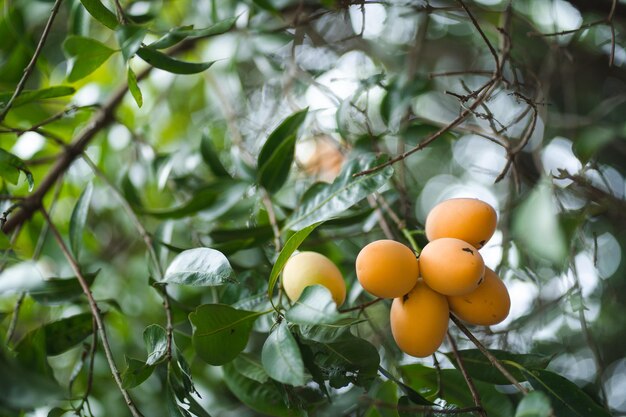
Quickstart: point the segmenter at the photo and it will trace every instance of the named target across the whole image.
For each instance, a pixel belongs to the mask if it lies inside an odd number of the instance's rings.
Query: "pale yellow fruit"
[[[292,256],[286,263],[282,273],[282,284],[286,294],[290,300],[295,301],[299,298],[305,287],[313,285],[321,285],[327,288],[330,292],[335,303],[339,306],[344,302],[346,294],[346,284],[340,271],[336,265],[324,255],[315,252],[305,251]]]
[[[390,322],[392,334],[397,345],[403,352],[416,357],[427,357],[436,351],[442,343],[448,329],[449,309],[446,297],[434,291],[426,285],[421,278],[412,290],[403,297],[394,299],[390,313]]]
[[[419,276],[419,266],[414,252],[406,246],[393,240],[380,240],[367,244],[359,253],[356,260],[356,272],[358,280],[364,289],[375,296],[385,298],[393,298],[405,295],[413,288]]]

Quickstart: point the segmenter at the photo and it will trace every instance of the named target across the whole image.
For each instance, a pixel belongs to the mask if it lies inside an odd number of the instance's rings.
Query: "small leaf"
[[[280,273],[291,256],[298,248],[303,241],[307,238],[314,229],[318,227],[321,223],[316,223],[306,227],[292,235],[287,241],[280,253],[275,263],[272,268],[268,284],[268,295],[270,299],[272,298],[274,289]]]
[[[72,348],[92,334],[93,328],[92,315],[89,313],[83,313],[46,324],[32,331],[24,337],[16,347],[17,351],[25,347],[23,344],[28,343],[29,335],[40,331],[45,339],[45,348],[47,356],[56,356]]]
[[[79,36],[71,36],[65,39],[63,46],[68,56],[72,62],[70,73],[68,77],[68,81],[73,82],[77,81],[89,75],[103,64],[116,51],[101,43],[93,39]]]
[[[105,7],[100,0],[80,0],[83,5],[88,12],[97,20],[104,25],[110,29],[116,29],[119,23],[115,14]]]
[[[183,40],[188,37],[209,37],[219,35],[228,32],[234,27],[237,17],[233,17],[221,21],[209,27],[202,29],[194,29],[191,27],[186,27],[176,28],[172,30],[155,42],[149,45],[150,48],[158,49],[162,49],[170,47]]]
[[[154,49],[147,47],[142,47],[137,50],[137,56],[156,68],[175,74],[193,74],[201,72],[209,68],[215,61],[200,63],[193,63],[176,60]]]
[[[136,76],[129,64],[128,68],[127,75],[128,88],[137,105],[141,108],[143,104],[143,96],[141,91],[138,85],[138,81]]]
[[[372,155],[362,155],[347,163],[333,183],[324,187],[300,205],[290,217],[283,229],[300,230],[312,224],[330,219],[338,216],[363,199],[383,186],[393,173],[393,169],[388,167],[370,174],[357,177],[353,177],[355,174],[384,162],[384,159],[376,158]]]
[[[304,325],[314,325],[335,323],[342,319],[347,317],[338,312],[336,303],[333,300],[330,291],[326,288],[320,285],[313,285],[305,288],[300,297],[286,313],[285,316],[288,321],[292,323]]]
[[[75,90],[73,87],[67,86],[56,86],[35,90],[23,90],[16,98],[13,102],[12,107],[17,107],[39,100],[62,97],[74,94]],[[0,93],[0,108],[9,101],[13,94],[13,92],[9,92],[5,93]]]
[[[297,112],[286,118],[269,136],[262,148],[258,158],[258,166],[257,177],[259,184],[271,193],[278,191],[287,180],[294,155],[297,130],[305,120],[309,108]]]
[[[75,410],[69,409],[63,409],[58,407],[54,407],[56,408],[53,408],[48,412],[47,417],[60,417],[66,414],[67,413],[74,411]]]
[[[550,400],[542,391],[532,391],[519,402],[516,412],[515,417],[550,417],[552,414],[552,409],[550,404]]]
[[[259,316],[268,313],[233,309],[231,306],[220,304],[206,304],[198,307],[194,312],[190,313],[189,318],[193,329],[192,342],[198,356],[206,362],[212,365],[223,365],[234,359],[246,346],[254,322]]]
[[[167,335],[165,329],[156,324],[154,324],[149,326],[144,330],[143,335],[144,342],[148,355],[146,362],[147,367],[148,366],[154,365],[163,359],[167,353]]]
[[[209,248],[195,248],[183,252],[176,256],[167,269],[164,278],[162,282],[167,283],[182,284],[196,286],[212,286],[235,282],[233,278],[234,273],[227,258],[219,251]]]
[[[56,305],[66,303],[74,300],[84,294],[82,287],[76,277],[70,277],[68,278],[49,278],[44,280],[37,284],[32,286],[27,289],[28,294],[37,302],[44,305]],[[99,271],[94,273],[84,274],[85,280],[89,286],[93,283]]]
[[[29,186],[29,191],[32,191],[34,184],[34,180],[32,174],[24,162],[18,157],[0,148],[0,176],[6,180],[13,184],[17,184],[19,177],[19,172],[22,171],[26,176]]]
[[[151,376],[155,368],[156,367],[147,365],[143,361],[127,357],[126,359],[127,367],[122,374],[122,382],[123,388],[128,389],[138,386]]]
[[[219,158],[216,150],[211,139],[208,135],[204,134],[202,137],[200,148],[200,152],[203,159],[215,176],[223,178],[230,178],[230,174],[228,172],[224,167]]]
[[[81,194],[72,212],[70,220],[70,246],[75,257],[78,258],[82,242],[84,228],[86,223],[90,203],[93,191],[93,183],[90,182]]]
[[[303,386],[306,382],[303,360],[299,349],[295,339],[291,333],[286,322],[282,321],[270,334],[263,345],[262,352],[262,362],[265,369],[270,377],[282,383],[289,384],[295,386]]]
[[[142,44],[142,42],[146,34],[146,29],[139,26],[131,25],[125,25],[117,28],[116,31],[116,38],[121,49],[124,59],[127,61],[134,55]]]

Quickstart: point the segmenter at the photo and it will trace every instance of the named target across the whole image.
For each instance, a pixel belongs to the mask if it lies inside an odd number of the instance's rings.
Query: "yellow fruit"
[[[425,224],[426,235],[429,241],[433,241],[444,237],[455,238],[468,242],[474,247],[479,249],[484,246],[494,233],[496,229],[497,216],[495,210],[489,204],[477,199],[461,198],[447,200],[440,203],[431,210],[427,217]]]
[[[366,245],[359,253],[356,260],[356,271],[358,279],[364,289],[377,297],[390,298],[400,297],[408,293],[415,285],[419,276],[419,268],[415,254],[410,248],[398,242],[391,240],[379,240]]]
[[[427,357],[436,351],[443,341],[448,327],[449,309],[446,297],[430,289],[421,278],[412,290],[405,296],[394,299],[390,313],[390,322],[392,334],[397,345],[403,352],[416,357]]]
[[[507,317],[510,309],[510,298],[506,287],[496,273],[489,268],[485,268],[485,274],[483,282],[473,291],[467,294],[459,296],[449,296],[448,300],[450,308],[455,315],[461,319],[471,324],[488,326],[499,323]]]
[[[477,288],[484,274],[484,262],[477,249],[468,243],[454,238],[442,238],[430,242],[423,249],[419,258],[419,266],[421,274],[426,284],[434,290],[445,295],[462,295],[470,292]]]
[[[312,285],[321,285],[327,288],[330,292],[335,303],[339,306],[344,302],[346,294],[346,287],[345,282],[340,271],[334,263],[324,255],[315,252],[305,251],[297,254],[289,259],[285,265],[282,274],[282,284],[285,291],[290,300],[295,301],[299,298],[305,287]]]

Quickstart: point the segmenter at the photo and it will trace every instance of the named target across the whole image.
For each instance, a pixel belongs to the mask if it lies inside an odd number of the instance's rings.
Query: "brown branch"
[[[49,17],[47,21],[34,53],[30,61],[24,70],[23,74],[13,94],[0,113],[0,122],[3,121],[13,104],[15,100],[21,93],[25,87],[27,81],[35,67],[35,65],[51,30],[52,24],[58,12],[63,0],[56,0],[53,6]]]
[[[449,331],[447,334],[448,343],[449,341],[451,348],[459,369],[469,389],[473,399],[475,405],[478,409],[478,413],[483,417],[487,417],[486,413],[482,405],[481,401],[480,396],[473,382],[466,369],[463,361],[459,353],[455,342]]]
[[[108,339],[103,319],[96,301],[94,299],[88,284],[83,274],[77,261],[73,256],[66,245],[59,231],[54,224],[44,207],[40,207],[39,209],[48,225],[58,245],[76,276],[77,279],[83,291],[87,298],[92,315],[97,324],[97,328],[101,339],[107,361],[114,379],[133,417],[144,417],[135,405],[127,390],[123,386],[120,374],[116,365]]]
[[[500,61],[497,53],[495,49],[485,34],[478,22],[464,2],[463,0],[457,0],[457,1],[465,11],[482,38],[489,49],[494,59],[496,67],[496,73],[499,74],[500,72]]]
[[[338,309],[338,312],[343,313],[354,311],[358,311],[357,310],[361,311],[368,307],[377,303],[383,300],[383,298],[377,298],[375,299],[370,301],[350,308],[342,309]]]

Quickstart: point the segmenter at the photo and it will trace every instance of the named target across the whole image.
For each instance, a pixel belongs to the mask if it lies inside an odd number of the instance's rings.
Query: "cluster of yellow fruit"
[[[411,248],[392,240],[379,240],[366,245],[357,256],[356,263],[357,278],[364,289],[377,297],[394,299],[390,313],[391,332],[399,348],[407,354],[418,357],[425,357],[435,352],[442,343],[447,331],[450,311],[466,322],[478,325],[494,325],[505,319],[509,312],[510,300],[507,289],[495,272],[485,266],[479,251],[492,236],[496,228],[496,212],[489,204],[476,199],[459,199],[447,200],[436,206],[428,215],[425,226],[428,242],[417,259]],[[282,283],[286,294],[293,302],[298,299],[306,286],[313,285],[322,285],[329,290],[335,303],[339,306],[345,301],[346,285],[341,273],[335,264],[322,254],[307,251],[299,253],[288,260],[282,272]]]
[[[493,325],[505,319],[509,312],[510,300],[507,289],[495,272],[486,267],[478,250],[491,238],[496,228],[496,212],[491,206],[477,199],[451,199],[438,204],[427,216],[425,227],[429,243],[423,248],[417,260],[413,251],[401,243],[391,240],[381,240],[370,243],[361,250],[356,261],[357,278],[365,290],[378,297],[394,298],[390,313],[391,332],[399,348],[407,354],[418,357],[425,357],[435,352],[442,343],[447,331],[450,311],[466,322],[478,325]]]

